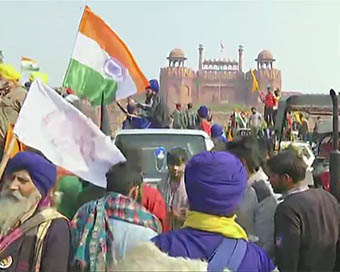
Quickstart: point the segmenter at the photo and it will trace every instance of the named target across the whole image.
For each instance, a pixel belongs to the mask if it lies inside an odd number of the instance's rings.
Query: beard
[[[274,186],[272,186],[274,193],[278,194],[282,194],[288,191],[286,184],[282,181],[279,182],[279,183]]]
[[[40,194],[37,190],[26,197],[22,196],[18,190],[13,192],[1,192],[0,197],[0,206],[4,212],[0,213],[0,238],[2,238],[9,234],[11,231],[13,229],[26,220],[34,213],[39,202],[41,198]]]

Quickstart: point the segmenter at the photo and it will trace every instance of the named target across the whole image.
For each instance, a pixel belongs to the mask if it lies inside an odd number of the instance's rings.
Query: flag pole
[[[9,146],[5,154],[3,155],[2,160],[0,164],[0,181],[2,177],[8,162],[10,158],[10,156],[15,146],[15,144],[17,140],[17,136],[13,134],[13,136],[10,141]]]
[[[104,115],[104,92],[102,92],[101,100],[100,113],[100,130],[103,131]]]

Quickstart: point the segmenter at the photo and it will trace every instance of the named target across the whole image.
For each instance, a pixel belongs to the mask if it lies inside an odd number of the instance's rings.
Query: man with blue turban
[[[30,152],[19,152],[9,161],[1,182],[0,203],[2,210],[0,214],[0,271],[67,271],[70,246],[70,233],[68,221],[56,211],[52,197],[52,192],[56,183],[57,175],[57,167],[38,154]]]
[[[122,125],[122,129],[142,129],[149,128],[150,124],[150,121],[146,118],[138,116],[137,117],[136,110],[137,108],[135,104],[128,104],[127,107],[127,116]]]
[[[185,221],[182,229],[171,231],[166,234],[157,236],[151,240],[159,247],[162,251],[173,257],[183,257],[193,259],[201,259],[209,262],[208,267],[208,271],[222,271],[226,268],[235,271],[270,271],[274,269],[274,265],[264,251],[256,245],[248,241],[247,233],[235,222],[235,212],[243,197],[244,191],[247,185],[247,172],[240,160],[230,153],[226,152],[205,151],[196,155],[189,160],[186,166],[185,173],[185,184],[189,202],[190,210]]]
[[[209,109],[204,105],[202,105],[198,110],[198,115],[200,123],[200,129],[204,131],[210,136],[211,136],[211,125],[209,121],[208,122],[209,114]]]
[[[211,137],[215,145],[215,146],[221,144],[226,144],[227,142],[227,140],[224,134],[222,126],[221,126],[217,124],[213,124],[211,128]]]
[[[169,111],[167,105],[164,100],[159,93],[160,90],[158,81],[155,79],[153,79],[149,81],[149,85],[150,84],[146,90],[147,91],[145,104],[137,103],[138,107],[142,108],[144,111],[144,117],[148,118],[151,122],[150,128],[168,128],[170,124],[170,120]]]

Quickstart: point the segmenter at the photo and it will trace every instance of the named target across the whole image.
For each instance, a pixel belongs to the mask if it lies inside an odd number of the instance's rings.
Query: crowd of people
[[[214,150],[200,152],[190,157],[184,148],[174,147],[166,152],[168,177],[155,187],[143,182],[142,151],[131,147],[122,151],[127,161],[112,166],[106,175],[107,188],[100,188],[75,176],[50,162],[39,150],[27,147],[15,154],[8,162],[0,183],[0,202],[3,209],[0,215],[0,271],[196,271],[274,271],[332,271],[340,269],[338,245],[340,241],[340,217],[338,201],[327,191],[310,187],[305,182],[307,166],[301,154],[292,147],[269,158],[263,139],[257,137],[263,120],[268,123],[274,111],[268,104],[265,118],[253,107],[247,122],[253,135],[227,138],[223,127],[213,123],[211,111],[203,105],[196,111],[190,103],[184,112],[179,104],[171,116],[167,112],[159,95],[159,86],[157,80],[151,80],[147,91],[146,102],[142,104],[130,99],[123,128],[152,128],[201,129],[211,136],[215,144]],[[0,68],[1,96],[0,103],[1,137],[4,150],[8,126],[14,124],[27,91],[19,85],[19,78],[12,73],[3,73]],[[235,111],[234,121],[242,115]],[[70,103],[75,103],[71,96],[67,96]]]

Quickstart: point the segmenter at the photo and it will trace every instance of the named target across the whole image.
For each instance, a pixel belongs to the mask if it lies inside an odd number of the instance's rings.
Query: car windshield
[[[186,135],[164,134],[141,134],[137,135],[127,134],[116,136],[115,144],[122,150],[130,148],[142,150],[142,166],[145,177],[150,178],[160,178],[168,173],[167,167],[166,156],[167,152],[176,147],[180,147],[186,150],[189,158],[201,151],[206,150],[206,147],[204,137],[199,135]]]

